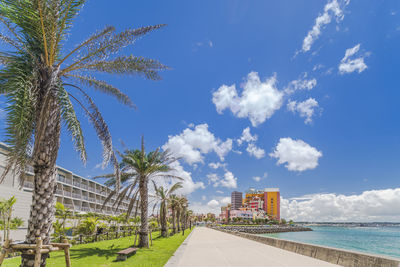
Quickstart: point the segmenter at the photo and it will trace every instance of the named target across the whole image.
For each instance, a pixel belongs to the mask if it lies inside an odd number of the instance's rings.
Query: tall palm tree
[[[187,204],[187,200],[186,197],[178,197],[177,202],[176,216],[177,222],[177,229],[178,233],[183,229],[182,218],[183,220],[186,204]]]
[[[179,197],[178,197],[175,195],[171,195],[168,201],[169,205],[170,210],[171,208],[172,218],[172,226],[173,224],[172,233],[175,234],[176,234],[177,231],[176,226],[176,221],[177,209],[178,209],[180,204],[179,203]]]
[[[74,102],[87,116],[93,125],[104,148],[104,164],[111,162],[117,164],[112,147],[111,136],[107,126],[94,102],[87,92],[86,87],[115,97],[122,103],[133,107],[132,101],[117,88],[91,75],[99,73],[137,75],[142,75],[149,79],[159,79],[158,71],[166,68],[157,61],[131,55],[118,57],[118,52],[123,48],[134,43],[138,38],[164,25],[158,25],[126,30],[116,34],[114,27],[109,26],[93,34],[69,51],[63,49],[70,32],[74,19],[87,0],[1,0],[0,5],[0,23],[5,30],[0,33],[0,40],[8,47],[8,51],[0,53],[0,93],[6,96],[8,100],[7,114],[6,141],[10,146],[7,165],[0,181],[5,178],[6,173],[12,169],[23,179],[26,163],[33,164],[35,177],[31,209],[26,242],[33,243],[37,237],[41,237],[45,245],[49,243],[51,225],[54,212],[54,199],[56,172],[55,165],[60,144],[61,122],[71,135],[75,146],[80,153],[81,160],[85,162],[87,158],[81,126],[75,112]],[[28,266],[28,256],[22,255],[22,266]],[[43,267],[48,255],[43,253],[42,262]]]
[[[157,186],[157,184],[153,181],[151,182],[153,182],[156,199],[158,200],[155,204],[153,210],[159,202],[160,206],[160,214],[161,236],[163,237],[167,237],[168,235],[167,211],[168,201],[173,193],[180,188],[182,188],[182,183],[180,182],[176,183],[169,188],[169,189],[165,188],[162,186]]]
[[[149,181],[159,178],[170,179],[172,178],[183,179],[171,174],[172,168],[170,165],[179,159],[172,156],[168,150],[162,152],[158,149],[152,152],[146,153],[144,143],[144,139],[142,136],[141,150],[125,150],[123,154],[120,153],[122,160],[120,164],[121,180],[121,184],[122,186],[120,191],[112,191],[105,201],[104,206],[113,196],[117,195],[114,205],[117,209],[122,202],[127,197],[131,198],[127,211],[127,217],[131,214],[132,210],[136,205],[135,213],[135,217],[137,212],[138,202],[140,207],[140,214],[141,222],[139,234],[139,247],[149,247],[148,238],[149,229],[148,222],[148,185]],[[106,175],[98,176],[94,178],[106,178],[110,179],[104,184],[111,186],[116,186],[115,174],[108,174]]]

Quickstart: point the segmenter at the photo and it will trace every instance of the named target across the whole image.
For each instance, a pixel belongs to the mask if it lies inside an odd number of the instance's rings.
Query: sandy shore
[[[265,266],[272,267],[320,267],[339,266],[333,264],[284,250],[232,235],[204,227],[196,227],[189,237],[181,246],[175,254],[164,267],[214,267],[223,267],[227,266],[232,267],[240,266],[251,267]]]

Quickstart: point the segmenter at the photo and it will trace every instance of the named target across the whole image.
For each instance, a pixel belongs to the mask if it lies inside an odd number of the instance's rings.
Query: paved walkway
[[[204,227],[196,227],[188,238],[164,267],[243,267],[266,267],[332,267],[337,265],[277,248],[239,237]]]

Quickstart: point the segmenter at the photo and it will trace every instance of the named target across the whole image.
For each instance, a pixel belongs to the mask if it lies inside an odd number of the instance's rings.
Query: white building
[[[57,188],[55,196],[57,202],[63,203],[64,206],[75,212],[93,212],[111,215],[118,215],[127,212],[128,206],[130,199],[127,198],[122,202],[117,210],[112,207],[115,201],[115,197],[112,198],[102,210],[101,208],[106,198],[111,191],[111,189],[99,183],[72,173],[72,172],[57,166],[58,175],[57,178]],[[10,237],[14,240],[23,240],[26,233],[27,224],[29,217],[32,198],[33,182],[34,175],[32,166],[27,166],[27,172],[23,186],[20,189],[18,178],[13,176],[11,170],[7,175],[4,181],[0,186],[0,198],[8,199],[14,195],[17,200],[13,212],[13,217],[19,217],[23,219],[24,223],[21,229],[12,232]],[[4,143],[0,143],[0,176],[5,167],[8,148]]]

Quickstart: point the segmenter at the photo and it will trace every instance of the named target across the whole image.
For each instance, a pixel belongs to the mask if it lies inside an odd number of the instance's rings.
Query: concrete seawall
[[[216,228],[213,229],[228,233],[265,244],[289,251],[321,260],[347,267],[400,267],[400,260],[394,259],[395,258],[384,257],[362,253],[354,252],[346,250],[314,245],[291,241],[276,238],[260,236],[252,234],[224,230]]]
[[[237,226],[233,225],[231,226],[217,226],[219,230],[229,231],[233,231],[245,233],[256,234],[275,233],[290,232],[311,231],[313,230],[310,228],[298,226]]]

